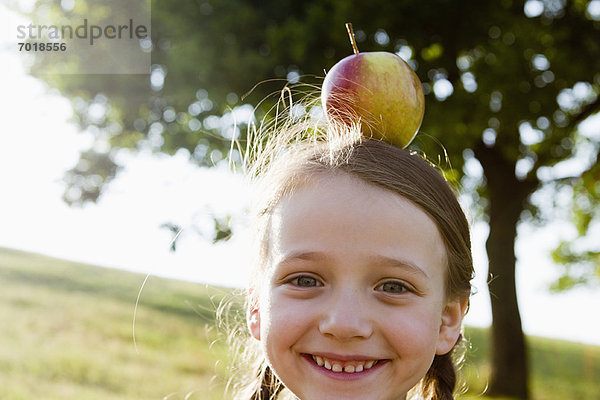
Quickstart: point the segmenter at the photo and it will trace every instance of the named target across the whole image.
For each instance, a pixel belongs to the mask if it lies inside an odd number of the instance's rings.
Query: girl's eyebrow
[[[425,270],[414,263],[407,260],[379,255],[374,255],[369,257],[369,264],[379,267],[395,267],[405,269],[409,271],[423,275],[427,278],[429,277]],[[296,251],[283,256],[277,264],[285,264],[297,261],[330,261],[334,258],[325,253],[316,251]]]
[[[427,278],[429,278],[428,274],[426,273],[424,269],[420,267],[416,264],[407,260],[389,257],[381,255],[375,255],[370,258],[373,265],[385,267],[389,266],[394,267],[405,269],[423,275]]]
[[[285,255],[281,257],[277,264],[285,264],[296,261],[328,261],[333,259],[323,252],[311,251],[295,251]]]

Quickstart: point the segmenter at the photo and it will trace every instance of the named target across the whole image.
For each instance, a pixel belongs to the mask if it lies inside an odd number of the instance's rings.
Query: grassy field
[[[221,300],[231,298],[231,291],[227,289],[151,277],[142,292],[135,325],[137,352],[132,337],[132,321],[138,291],[144,280],[143,275],[85,265],[7,249],[0,248],[0,400],[28,399],[179,399],[222,400],[227,371],[227,349],[224,338],[215,327],[214,312]],[[531,388],[534,400],[600,399],[600,347],[532,337],[528,339],[532,369]],[[487,346],[485,330],[467,329],[472,342],[464,372],[470,391],[463,399],[482,398],[489,368],[486,362]]]

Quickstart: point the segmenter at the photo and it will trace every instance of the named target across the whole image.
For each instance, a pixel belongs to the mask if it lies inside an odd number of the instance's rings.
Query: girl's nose
[[[342,293],[332,296],[331,300],[326,302],[322,306],[322,316],[319,325],[319,329],[322,334],[327,336],[334,337],[339,340],[346,340],[356,338],[369,338],[373,332],[372,317],[363,303],[358,297],[355,292],[349,290]]]

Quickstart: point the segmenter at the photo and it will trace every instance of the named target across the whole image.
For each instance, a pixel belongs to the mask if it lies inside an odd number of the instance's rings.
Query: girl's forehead
[[[284,196],[280,199],[280,203],[289,200],[299,193],[320,193],[324,196],[335,191],[340,196],[348,194],[349,188],[358,189],[365,194],[370,196],[377,195],[387,196],[392,195],[403,197],[398,194],[365,181],[358,177],[344,171],[336,170],[331,171],[319,171],[293,180],[293,183],[283,182],[289,187]]]
[[[313,179],[282,198],[273,211],[271,221],[270,238],[271,260],[274,261],[294,252],[316,252],[340,258],[349,254],[366,259],[380,256],[392,259],[406,259],[417,265],[429,264],[445,266],[446,254],[445,247],[437,226],[431,218],[417,206],[402,196],[389,190],[367,183],[346,173],[328,175]]]
[[[274,209],[273,216],[280,216],[282,212],[294,211],[298,213],[334,208],[345,208],[349,211],[354,208],[355,213],[360,208],[365,210],[366,217],[373,212],[378,205],[387,205],[386,209],[391,213],[408,207],[426,216],[424,211],[397,192],[370,183],[343,171],[328,171],[310,176],[287,192],[278,202]]]

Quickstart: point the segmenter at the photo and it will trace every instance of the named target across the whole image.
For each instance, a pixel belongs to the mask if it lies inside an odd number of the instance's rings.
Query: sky
[[[45,84],[27,75],[24,56],[15,51],[14,33],[5,28],[14,24],[16,16],[0,5],[0,67],[0,114],[3,124],[0,130],[0,246],[35,252],[66,259],[161,276],[227,286],[244,287],[249,274],[250,237],[245,209],[248,202],[248,188],[240,175],[234,175],[224,166],[207,170],[190,165],[185,154],[179,153],[172,157],[147,154],[123,154],[119,160],[126,166],[97,204],[89,204],[83,207],[68,207],[61,199],[64,190],[63,173],[77,162],[79,151],[87,149],[92,143],[90,134],[80,131],[69,121],[73,113],[70,102]],[[600,310],[600,291],[596,288],[582,288],[559,294],[550,294],[547,289],[559,270],[553,266],[548,254],[564,235],[573,234],[572,228],[558,222],[542,229],[523,224],[519,228],[519,239],[516,244],[518,297],[525,332],[532,335],[552,337],[600,345],[600,317],[589,310]],[[477,275],[473,282],[476,289],[466,323],[475,326],[488,326],[492,320],[486,283],[487,267],[484,245],[488,230],[484,223],[473,221],[472,231],[474,260]],[[212,216],[221,216],[231,215],[236,234],[229,242],[213,245],[210,240]],[[166,222],[173,222],[185,227],[175,253],[169,251],[171,233],[159,226]],[[599,119],[583,128],[597,131],[600,127]]]

